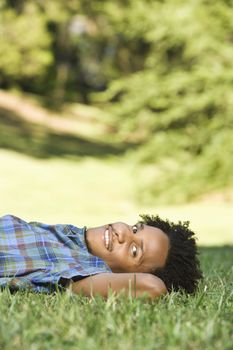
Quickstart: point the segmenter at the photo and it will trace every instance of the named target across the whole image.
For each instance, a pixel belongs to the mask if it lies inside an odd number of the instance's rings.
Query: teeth
[[[108,228],[105,232],[104,238],[105,240],[105,245],[107,249],[109,248],[109,244],[110,238],[109,237],[109,233]]]

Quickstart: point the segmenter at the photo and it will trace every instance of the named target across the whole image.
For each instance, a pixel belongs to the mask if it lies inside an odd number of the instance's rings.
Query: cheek
[[[129,264],[128,257],[124,256],[126,255],[122,253],[124,252],[118,252],[118,253],[113,255],[110,257],[109,258],[107,262],[112,271],[116,273],[127,272],[128,272],[129,268],[128,266]]]

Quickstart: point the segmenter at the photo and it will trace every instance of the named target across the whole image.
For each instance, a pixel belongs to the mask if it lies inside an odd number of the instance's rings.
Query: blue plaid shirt
[[[90,254],[87,249],[85,241],[85,228],[78,228],[72,225],[51,225],[35,222],[26,222],[21,219],[11,215],[0,217],[0,287],[9,286],[12,290],[25,289],[41,292],[52,292],[60,285],[58,281],[65,280],[70,280],[73,278],[80,278],[100,273],[112,272],[110,269],[103,260]]]

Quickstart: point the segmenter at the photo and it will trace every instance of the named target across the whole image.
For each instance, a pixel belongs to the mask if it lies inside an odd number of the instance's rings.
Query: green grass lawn
[[[198,293],[194,296],[186,296],[179,293],[170,294],[152,302],[112,296],[106,301],[100,298],[89,299],[67,293],[51,295],[34,294],[19,292],[12,295],[6,290],[0,292],[0,350],[31,349],[35,350],[66,349],[80,350],[101,349],[105,350],[124,349],[143,350],[156,349],[210,349],[232,349],[233,339],[232,327],[233,323],[233,299],[232,286],[233,247],[219,247],[209,248],[201,248],[201,263],[205,277],[200,286]]]
[[[179,206],[169,206],[163,207],[156,205],[148,207],[140,203],[140,193],[135,197],[137,178],[134,166],[130,164],[126,158],[95,159],[86,157],[80,160],[74,159],[62,159],[56,158],[45,160],[32,158],[8,151],[0,150],[0,215],[10,213],[28,220],[36,220],[51,223],[71,223],[78,226],[94,226],[116,221],[125,221],[132,224],[138,221],[138,213],[147,213],[158,214],[173,220],[190,220],[191,228],[197,232],[198,241],[200,245],[233,244],[232,228],[233,224],[233,203],[196,203]]]
[[[115,158],[100,160],[85,157],[83,160],[61,159],[39,160],[2,150],[0,154],[0,215],[11,213],[28,220],[38,220],[50,223],[71,223],[78,226],[87,225],[97,225],[118,220],[134,223],[138,218],[137,213],[157,213],[175,220],[190,220],[192,228],[196,231],[199,240],[201,264],[205,276],[197,294],[191,297],[176,293],[168,295],[152,302],[112,296],[106,301],[100,298],[88,299],[67,293],[51,295],[34,294],[19,292],[11,295],[7,289],[0,292],[0,350],[27,349],[33,350],[60,349],[88,350],[97,349],[131,349],[135,350],[170,349],[232,349],[233,339],[232,287],[233,273],[233,266],[232,203],[198,203],[173,207],[146,207],[134,199],[135,179],[134,169],[126,160]]]

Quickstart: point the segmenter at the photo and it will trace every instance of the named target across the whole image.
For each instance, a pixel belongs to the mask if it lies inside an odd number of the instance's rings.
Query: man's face
[[[131,272],[146,272],[148,273],[157,268],[164,266],[168,254],[169,246],[169,240],[166,234],[159,229],[151,226],[139,224],[133,225],[132,226],[121,222],[115,223],[95,228],[88,229],[86,233],[86,240],[88,249],[90,253],[103,259],[114,273]]]

